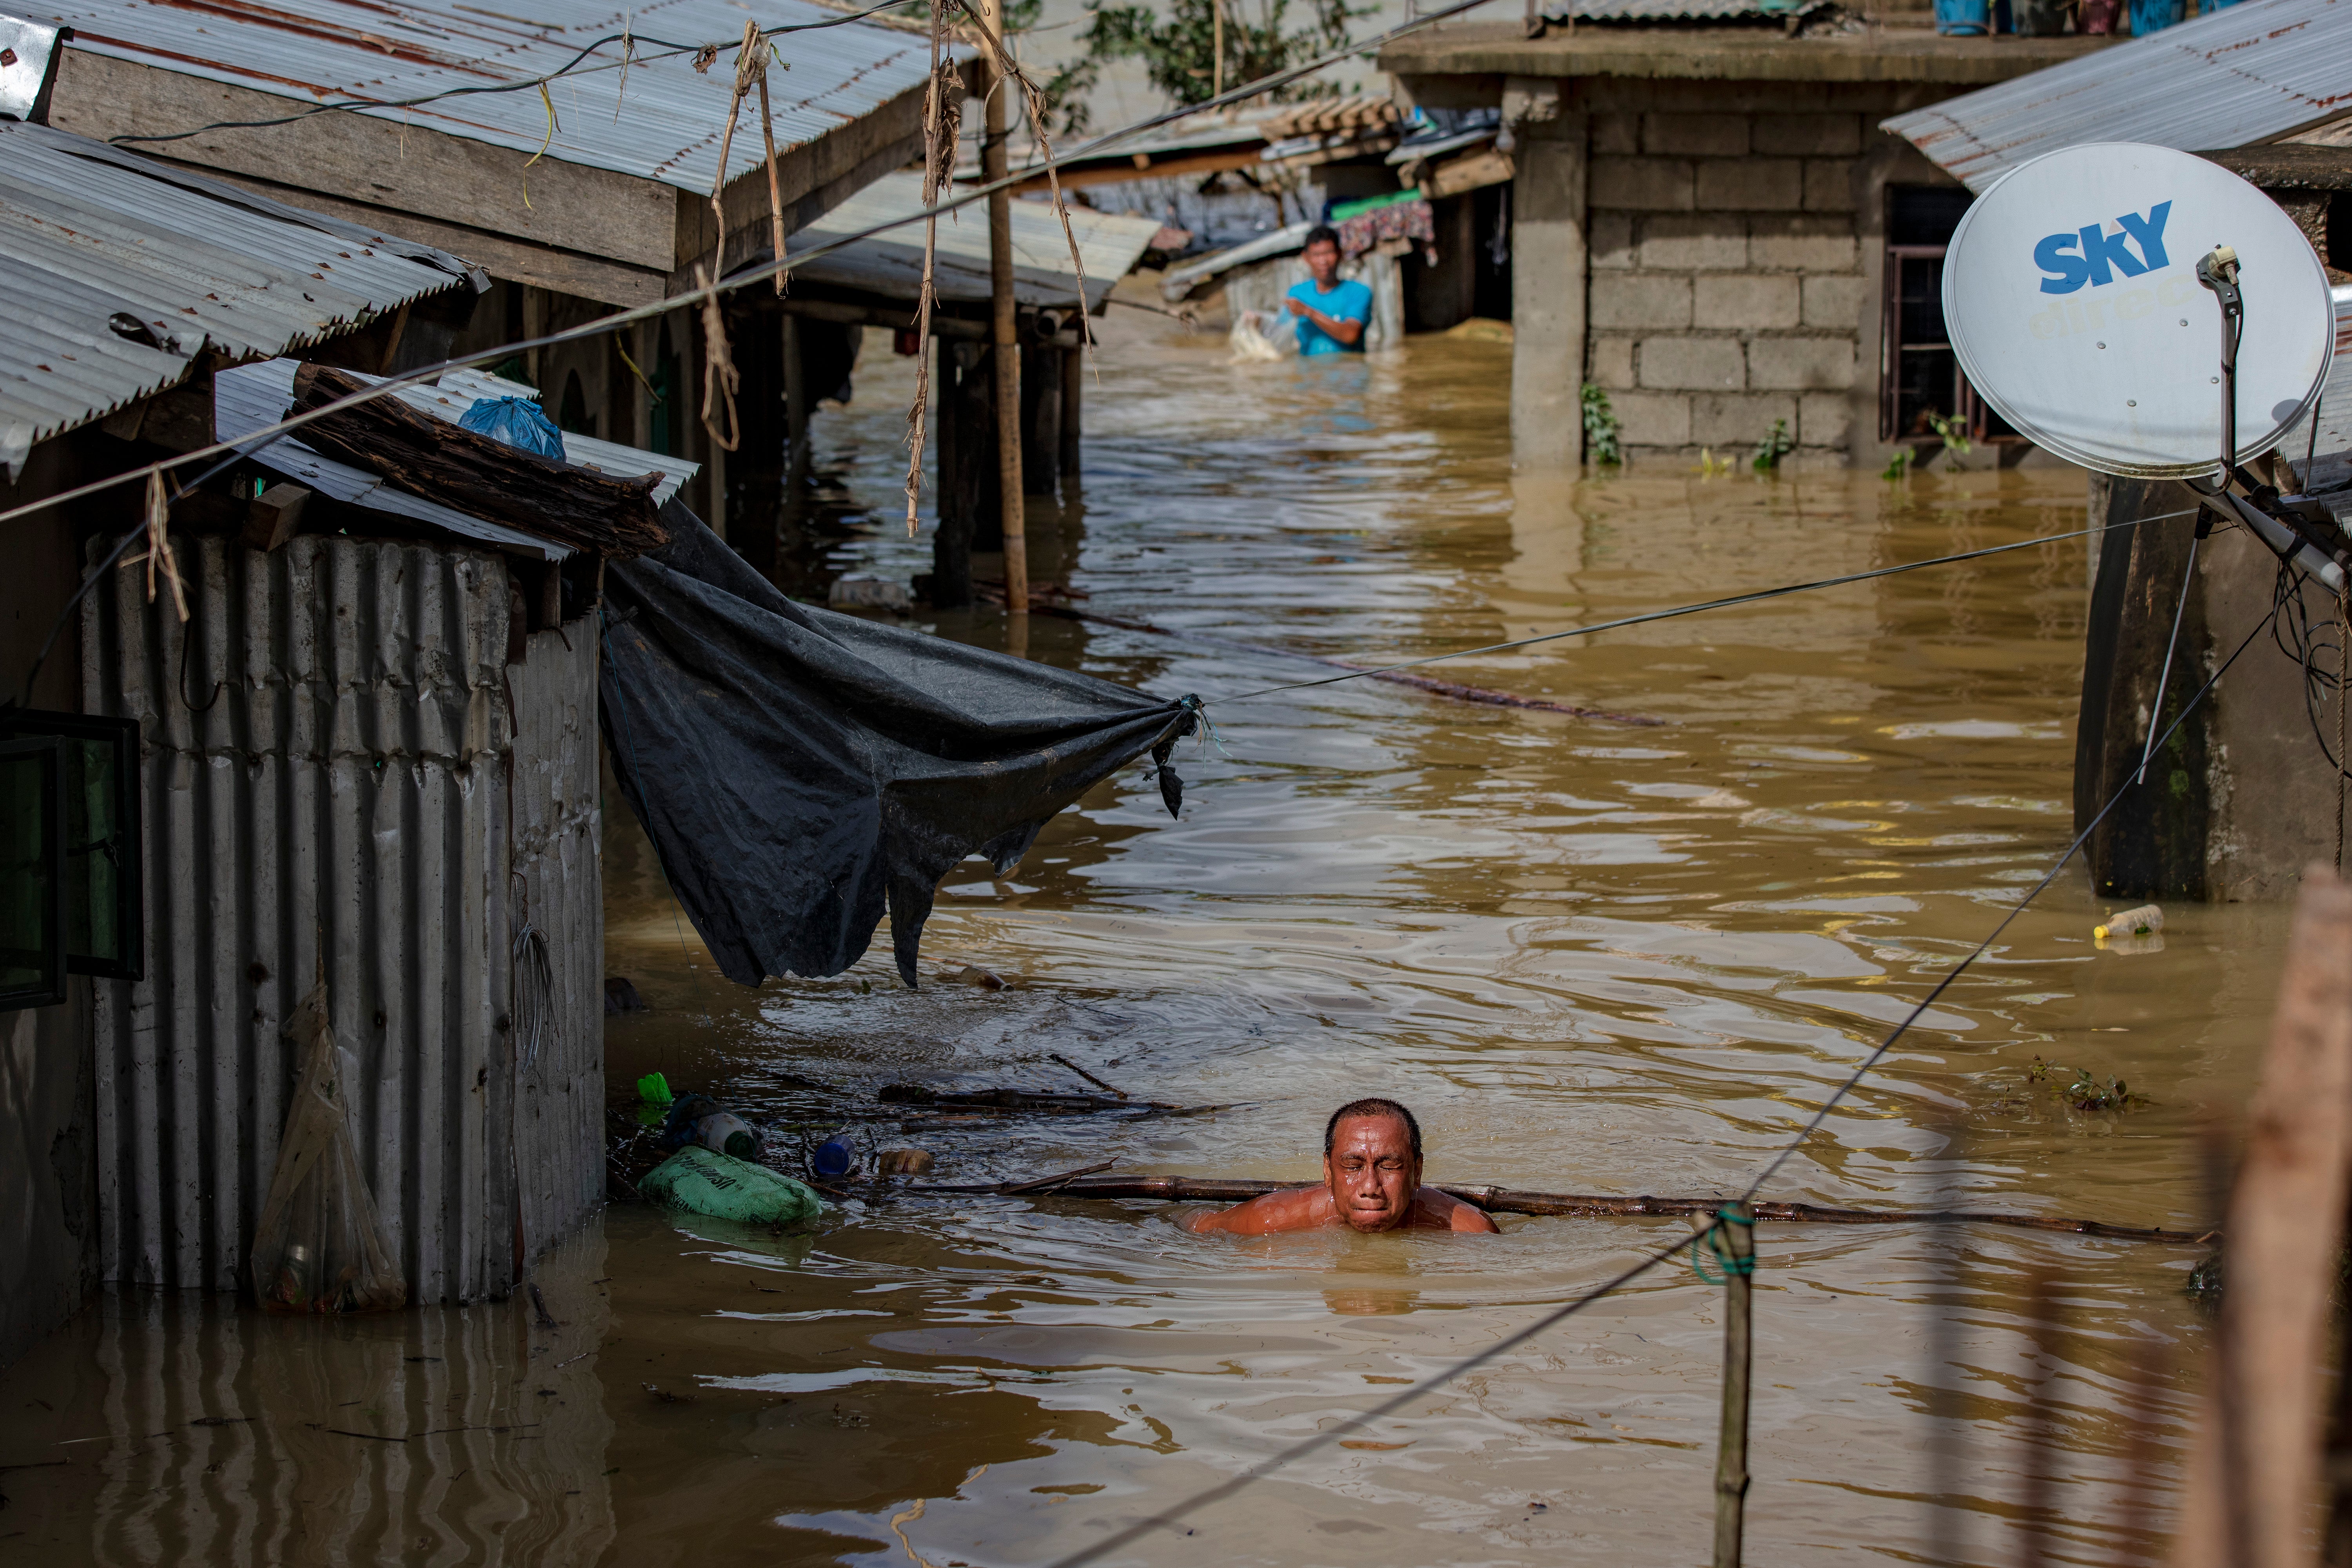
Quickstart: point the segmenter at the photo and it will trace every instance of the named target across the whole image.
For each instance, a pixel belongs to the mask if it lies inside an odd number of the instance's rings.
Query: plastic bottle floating
[[[2095,927],[2094,935],[2098,940],[2160,934],[2164,926],[2164,915],[2159,906],[2148,904],[2118,912],[2110,916],[2106,922]]]

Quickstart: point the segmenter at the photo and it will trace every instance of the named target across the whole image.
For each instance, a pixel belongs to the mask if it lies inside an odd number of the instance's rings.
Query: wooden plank
[[[529,170],[529,206],[523,197],[530,153],[360,114],[327,113],[269,128],[208,132],[168,143],[131,143],[129,151],[160,154],[203,168],[255,176],[311,192],[357,197],[389,213],[414,214],[633,265],[670,268],[677,191],[661,183],[544,157]],[[61,69],[52,112],[54,126],[96,138],[174,132],[215,121],[275,118],[304,107],[297,100],[78,50],[68,50]]]
[[[399,237],[438,247],[485,268],[498,279],[625,308],[658,302],[668,296],[666,274],[526,242],[469,227],[387,210],[255,177],[201,168],[203,174],[260,195],[350,222],[364,224]]]
[[[2247,1143],[2227,1208],[2227,1282],[2208,1376],[2207,1418],[2200,1424],[2173,1561],[2184,1568],[2301,1568],[2313,1561],[2331,1333],[2331,1293],[2340,1276],[2347,1174],[2352,1172],[2352,891],[2332,870],[2315,864],[2305,871],[2260,1079],[2248,1110]]]
[[[290,481],[273,484],[250,501],[243,532],[244,542],[253,550],[267,552],[278,550],[299,532],[301,517],[313,492]]]
[[[614,477],[570,467],[425,414],[396,398],[383,397],[338,410],[302,427],[302,441],[329,456],[380,475],[398,488],[530,534],[607,556],[624,558],[665,545],[669,538],[650,499],[662,476]],[[294,407],[304,413],[352,394],[365,384],[348,373],[308,363],[296,372]]]
[[[1437,165],[1422,183],[1424,198],[1434,200],[1486,186],[1507,183],[1514,178],[1516,170],[1511,155],[1490,146]]]
[[[1255,166],[1261,163],[1262,142],[1239,150],[1226,150],[1171,156],[1153,163],[1146,155],[1140,164],[1122,153],[1118,163],[1089,163],[1059,171],[1061,185],[1066,191],[1089,185],[1123,183],[1144,178],[1159,178],[1207,174]],[[1050,190],[1051,181],[1042,173],[1011,188],[1018,197]],[[978,184],[977,178],[964,183]]]

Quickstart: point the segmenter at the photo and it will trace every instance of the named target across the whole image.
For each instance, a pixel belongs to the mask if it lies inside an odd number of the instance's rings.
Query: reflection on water
[[[610,1024],[611,1081],[653,1070],[803,1127],[856,1122],[933,1150],[950,1183],[1119,1159],[1129,1169],[1311,1179],[1330,1106],[1381,1092],[1421,1113],[1433,1179],[1580,1192],[1733,1193],[2065,843],[2086,562],[2072,540],[1985,561],[1443,666],[1451,679],[1666,720],[1652,729],[1456,703],[1364,681],[1235,700],[1328,669],[1060,616],[1034,616],[1029,657],[1210,703],[1222,746],[1183,752],[1189,804],[1171,824],[1139,769],[1060,817],[1008,878],[975,861],[951,878],[926,938],[927,977],[982,963],[1012,987],[897,986],[884,943],[849,975],[741,991],[717,978],[627,821],[609,818],[610,958],[653,1007]],[[541,1274],[556,1331],[521,1302],[359,1326],[265,1323],[209,1304],[117,1297],[0,1384],[12,1426],[0,1471],[0,1544],[71,1564],[221,1556],[355,1561],[1037,1563],[1102,1539],[1503,1337],[1680,1232],[1680,1222],[1504,1218],[1501,1237],[1191,1237],[1166,1205],[895,1194],[849,1204],[809,1235],[782,1238],[622,1207]],[[2081,527],[2081,480],[2052,474],[1701,479],[1656,469],[1574,483],[1508,471],[1507,348],[1433,340],[1370,362],[1242,368],[1153,321],[1119,321],[1087,401],[1084,483],[1032,516],[1033,570],[1087,612],[1328,656],[1413,658],[1686,601]],[[2179,1250],[2053,1235],[1765,1227],[1759,1237],[1751,1535],[1755,1560],[2014,1561],[2031,1532],[2053,1551],[2154,1561],[2189,1418],[2183,1380],[2200,1335]],[[2093,943],[2102,908],[2063,877],[1787,1166],[1767,1196],[1889,1206],[1991,1205],[2187,1226],[2204,1216],[2191,1136],[2202,1107],[2237,1102],[2268,1012],[2283,912],[2240,906],[2170,910],[2160,952]],[[1662,1269],[1456,1385],[1132,1550],[1132,1562],[1685,1563],[1707,1542],[1721,1332],[1716,1294],[1684,1268]],[[825,416],[827,458],[874,510],[812,570],[928,571],[929,544],[890,522],[908,363],[869,354],[856,407]],[[1077,1089],[1058,1053],[1141,1099],[1231,1109],[1194,1117],[877,1121],[882,1084]],[[2087,1114],[2047,1092],[2034,1061],[2129,1083],[2143,1103]],[[1001,647],[1003,617],[985,608],[916,623]],[[428,1421],[488,1429],[381,1443],[310,1427],[419,1434]]]

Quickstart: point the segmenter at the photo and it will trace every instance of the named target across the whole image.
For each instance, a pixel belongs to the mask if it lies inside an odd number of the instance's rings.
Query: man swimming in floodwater
[[[1191,1231],[1259,1235],[1343,1226],[1363,1233],[1421,1228],[1496,1234],[1498,1227],[1477,1207],[1422,1184],[1423,1155],[1420,1128],[1409,1109],[1393,1100],[1371,1097],[1341,1106],[1326,1126],[1323,1185],[1264,1194],[1230,1209],[1193,1216],[1184,1223]]]

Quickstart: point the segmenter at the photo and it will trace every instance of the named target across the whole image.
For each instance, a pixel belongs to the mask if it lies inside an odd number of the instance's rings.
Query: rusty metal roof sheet
[[[794,279],[855,288],[887,298],[912,300],[919,297],[924,240],[924,227],[918,222],[856,243],[795,268]],[[1048,202],[1012,201],[1015,300],[1030,306],[1068,306],[1076,303],[1078,289],[1064,230]],[[1084,264],[1087,307],[1097,308],[1115,283],[1133,268],[1160,227],[1159,219],[1107,213],[1071,204],[1068,217]],[[908,173],[885,175],[786,240],[791,255],[922,210],[920,176]],[[988,221],[984,205],[977,203],[939,219],[935,289],[939,299],[986,300],[990,293]]]
[[[2247,0],[2157,33],[1881,122],[1884,130],[1909,140],[1938,165],[1978,192],[2020,163],[2066,146],[2091,142],[2137,142],[2185,151],[2227,150],[2307,132],[2352,114],[2352,0]]]
[[[176,384],[205,348],[236,359],[273,354],[339,334],[406,301],[453,287],[469,273],[457,258],[254,195],[47,126],[0,121],[0,462],[13,473],[34,444]]]
[[[557,71],[590,45],[627,30],[638,53],[667,45],[732,44],[752,18],[766,27],[839,21],[842,13],[801,0],[659,0],[629,8],[602,0],[536,0],[509,11],[442,0],[274,0],[267,7],[226,0],[37,0],[34,8],[76,28],[72,47],[271,94],[301,104],[357,100],[383,103],[467,87],[478,90],[407,110],[365,110],[364,113],[457,136],[706,193],[711,187],[731,93],[733,49],[701,74],[684,55],[636,62],[622,72],[617,41],[588,62],[547,90],[478,91]],[[924,80],[929,68],[929,38],[899,29],[853,22],[775,38],[783,69],[769,73],[778,148],[801,145],[852,122]],[[750,171],[763,158],[756,103],[749,104],[730,152],[730,180]]]

